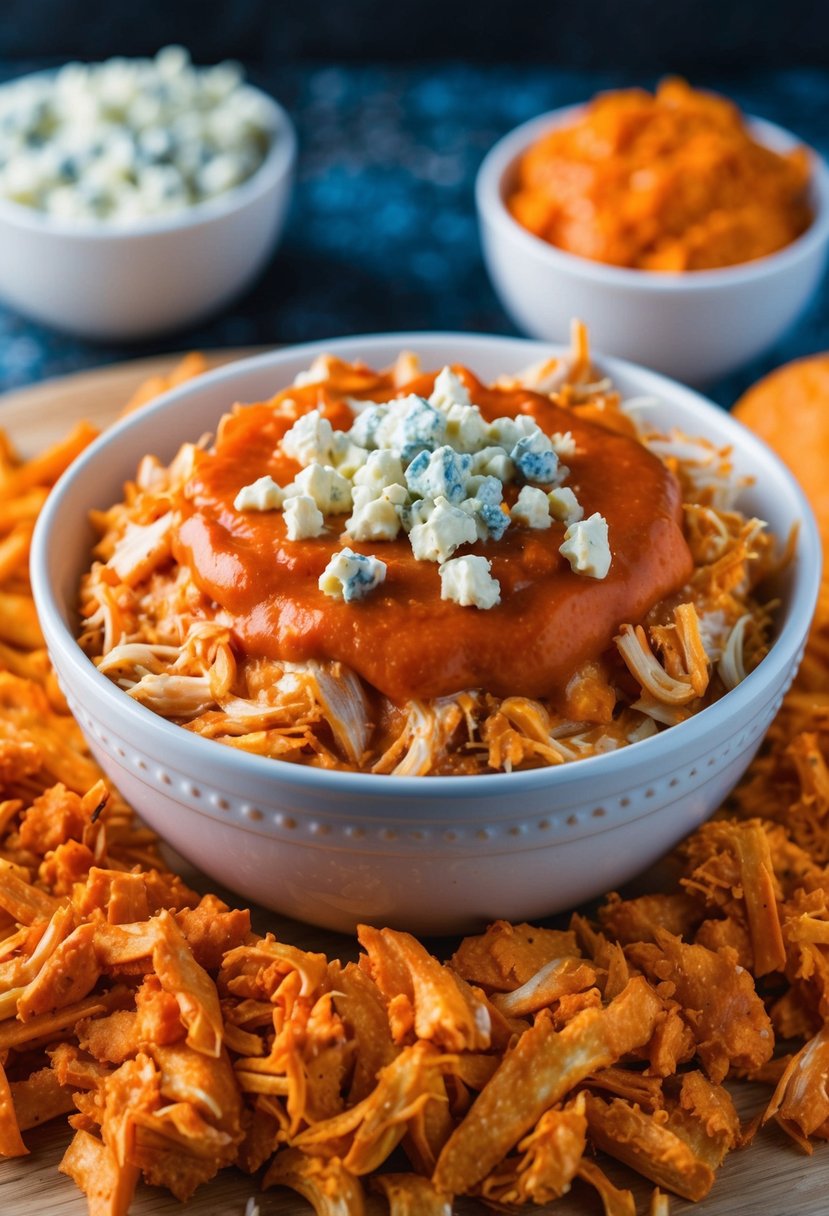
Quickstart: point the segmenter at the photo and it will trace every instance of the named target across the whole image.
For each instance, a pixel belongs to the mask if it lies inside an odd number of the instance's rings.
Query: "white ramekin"
[[[470,929],[494,918],[533,919],[576,904],[631,878],[709,816],[743,773],[781,702],[799,663],[816,599],[820,574],[820,546],[814,519],[796,482],[768,447],[699,395],[656,374],[613,359],[597,360],[625,395],[653,395],[662,401],[652,416],[723,444],[733,444],[737,475],[752,474],[757,482],[742,494],[741,508],[764,517],[781,540],[795,524],[800,527],[796,556],[781,579],[778,633],[770,654],[734,691],[687,722],[628,748],[552,769],[486,776],[409,778],[317,770],[243,753],[185,731],[138,704],[97,671],[75,642],[78,583],[94,541],[87,514],[121,499],[122,485],[147,451],[167,461],[182,443],[210,430],[232,402],[268,398],[324,351],[377,366],[388,365],[401,349],[415,351],[431,369],[452,361],[467,364],[487,380],[556,352],[548,345],[500,337],[410,333],[313,343],[233,364],[174,390],[109,430],[77,460],[53,490],[37,526],[31,559],[34,593],[49,652],[70,705],[102,767],[148,823],[193,864],[248,899],[312,923],[349,931],[359,919],[433,933]]]
[[[241,185],[207,201],[168,216],[152,217],[126,225],[57,219],[20,204],[0,199],[0,299],[36,321],[81,337],[105,341],[141,338],[174,330],[213,313],[249,285],[264,266],[282,233],[291,194],[297,152],[295,129],[285,110],[268,95],[245,85],[258,96],[267,113],[272,135],[269,151],[257,171]]]
[[[721,269],[680,273],[658,273],[612,266],[567,253],[529,232],[513,218],[504,202],[522,154],[552,129],[573,122],[585,109],[580,104],[550,112],[519,126],[497,142],[484,159],[476,179],[476,199],[483,250],[490,277],[504,307],[518,328],[535,338],[566,342],[572,316],[583,318],[598,349],[629,359],[692,384],[702,384],[737,368],[770,347],[803,311],[823,276],[829,239],[829,170],[823,159],[812,150],[814,220],[806,232],[784,249],[754,261]],[[750,118],[751,131],[759,141],[781,153],[801,144],[794,135],[767,121]]]

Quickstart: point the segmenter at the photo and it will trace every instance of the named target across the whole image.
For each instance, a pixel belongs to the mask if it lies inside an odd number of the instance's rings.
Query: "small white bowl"
[[[571,316],[585,320],[597,349],[621,356],[689,383],[700,384],[726,374],[760,354],[775,342],[803,311],[823,276],[829,235],[829,170],[823,159],[812,150],[812,224],[798,239],[774,254],[732,267],[680,273],[659,273],[611,266],[569,253],[532,234],[514,219],[505,203],[521,155],[550,130],[573,122],[585,109],[581,104],[549,112],[518,127],[495,144],[483,161],[476,179],[476,200],[484,254],[491,280],[506,311],[521,330],[536,338],[566,342]],[[749,118],[750,129],[758,141],[781,153],[803,144],[794,135],[764,120]]]
[[[735,690],[691,719],[631,747],[558,767],[511,774],[412,778],[320,770],[240,752],[186,731],[139,705],[97,670],[76,643],[78,586],[94,541],[87,514],[121,499],[122,485],[147,451],[169,460],[182,442],[211,429],[232,402],[267,399],[324,351],[377,366],[388,366],[400,350],[413,350],[430,369],[461,361],[488,380],[560,351],[526,340],[481,336],[406,333],[308,344],[237,363],[178,388],[108,431],[77,460],[51,493],[36,530],[31,558],[34,594],[47,645],[67,700],[103,769],[148,823],[196,866],[247,899],[307,921],[347,932],[361,919],[435,934],[471,929],[497,917],[532,920],[590,898],[630,879],[708,817],[743,774],[795,674],[813,612],[820,576],[820,545],[812,513],[791,475],[769,449],[722,411],[691,391],[650,372],[610,358],[599,362],[624,394],[660,397],[655,419],[733,446],[736,474],[754,474],[757,482],[742,494],[741,508],[766,519],[781,540],[799,524],[798,552],[781,581],[778,632],[769,656]]]
[[[137,339],[173,330],[211,314],[244,289],[262,269],[281,235],[290,199],[297,148],[295,130],[285,110],[268,95],[244,86],[257,94],[268,115],[272,141],[261,165],[244,183],[214,198],[168,216],[158,216],[128,224],[61,220],[20,204],[0,198],[0,299],[34,320],[80,337],[105,341]]]

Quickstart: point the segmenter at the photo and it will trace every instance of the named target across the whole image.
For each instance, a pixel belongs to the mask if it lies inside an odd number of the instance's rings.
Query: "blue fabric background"
[[[656,77],[621,73],[448,63],[421,66],[309,65],[250,72],[253,80],[283,101],[297,124],[301,148],[298,180],[288,228],[280,250],[254,288],[208,324],[139,346],[96,346],[45,330],[0,307],[0,389],[118,359],[183,348],[294,342],[354,333],[415,329],[447,329],[515,333],[490,288],[481,258],[473,200],[473,178],[484,153],[499,136],[522,121],[548,109],[587,98],[598,89],[634,83],[652,86]],[[802,67],[783,71],[697,76],[693,82],[726,91],[743,109],[785,125],[825,154],[829,153],[829,70]],[[829,290],[825,283],[817,299],[791,332],[761,360],[709,388],[712,397],[728,406],[749,382],[785,360],[829,347]],[[0,62],[0,78],[8,78],[38,64]]]

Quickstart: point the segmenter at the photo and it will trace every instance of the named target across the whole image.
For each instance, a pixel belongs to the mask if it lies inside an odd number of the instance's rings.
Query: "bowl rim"
[[[242,182],[212,198],[188,205],[167,215],[150,216],[122,224],[96,219],[62,219],[0,196],[0,222],[56,237],[82,241],[111,242],[134,238],[151,237],[207,225],[243,208],[271,191],[291,175],[297,158],[298,140],[294,125],[286,109],[274,98],[263,90],[245,81],[240,89],[257,95],[268,112],[269,145],[263,160],[250,176]],[[61,68],[57,67],[23,74],[2,82],[0,91],[27,80],[54,77]]]
[[[493,225],[501,235],[523,246],[526,251],[547,264],[549,271],[564,270],[603,285],[660,293],[734,287],[761,279],[807,257],[829,241],[829,164],[819,152],[786,128],[758,116],[744,113],[743,118],[758,141],[775,151],[785,151],[795,147],[805,147],[811,157],[813,218],[804,232],[784,247],[764,256],[731,266],[691,271],[660,272],[612,265],[584,257],[549,243],[528,230],[513,217],[504,202],[505,181],[521,155],[542,136],[583,114],[591,102],[585,101],[560,107],[537,116],[508,131],[488,151],[477,170],[474,189],[477,209],[481,221]]]
[[[781,669],[787,670],[796,662],[811,622],[820,584],[821,548],[816,520],[803,492],[788,468],[762,440],[695,390],[629,361],[594,352],[595,361],[613,378],[632,375],[642,385],[636,394],[681,399],[705,417],[712,412],[754,464],[769,465],[797,503],[801,521],[798,538],[800,570],[789,611],[767,656],[737,687],[693,717],[633,745],[561,765],[509,773],[415,777],[316,768],[230,749],[186,730],[136,702],[103,675],[81,649],[66,619],[73,607],[61,604],[49,574],[50,534],[60,532],[62,500],[72,483],[86,476],[114,440],[147,427],[185,400],[250,372],[272,368],[277,375],[281,365],[300,358],[309,361],[321,353],[358,358],[365,345],[393,356],[405,348],[428,355],[428,346],[462,343],[467,349],[520,348],[530,358],[565,354],[568,348],[544,341],[498,335],[430,331],[393,334],[366,334],[288,346],[225,365],[164,393],[155,401],[107,429],[69,467],[52,490],[34,528],[30,563],[33,594],[48,647],[58,651],[80,686],[91,697],[103,698],[113,715],[133,717],[151,737],[158,755],[175,755],[181,768],[196,772],[208,762],[226,771],[249,770],[252,776],[286,786],[329,789],[335,785],[345,793],[408,798],[428,795],[450,801],[476,794],[516,794],[538,788],[567,787],[585,777],[620,776],[667,757],[680,746],[689,755],[707,739],[712,718],[726,707],[736,715],[751,704]]]

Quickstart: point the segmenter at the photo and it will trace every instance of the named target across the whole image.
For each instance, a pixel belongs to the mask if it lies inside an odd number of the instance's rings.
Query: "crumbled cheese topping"
[[[571,488],[564,486],[553,489],[547,495],[549,511],[553,518],[569,525],[582,519],[584,514],[583,510]]]
[[[288,541],[296,541],[318,537],[324,532],[324,517],[312,497],[300,494],[286,500],[284,506],[284,517]]]
[[[459,547],[485,541],[498,542],[511,525],[536,530],[548,530],[555,520],[568,526],[560,550],[576,573],[604,579],[611,563],[606,521],[598,514],[583,522],[584,512],[573,490],[562,484],[570,472],[558,458],[574,456],[577,444],[569,431],[547,436],[531,416],[523,414],[486,421],[457,373],[447,366],[438,375],[429,399],[412,394],[385,402],[351,401],[354,418],[350,431],[336,431],[318,408],[300,417],[284,435],[280,451],[302,467],[290,485],[269,492],[282,497],[289,540],[322,535],[326,516],[347,514],[344,539],[359,543],[392,541],[405,531],[416,560],[439,563],[443,599],[486,609],[500,602],[500,587],[489,574],[489,562],[481,557],[452,558]],[[263,509],[267,477],[238,492],[236,509]],[[504,503],[506,485],[521,485],[511,510]],[[330,564],[325,576],[327,594],[340,594],[334,587]],[[361,596],[378,584],[361,581]],[[358,558],[384,567],[378,558]]]
[[[319,588],[326,595],[350,603],[364,598],[385,580],[387,568],[385,563],[375,557],[359,554],[346,546],[333,555],[318,581]]]
[[[435,379],[432,393],[428,402],[440,411],[448,411],[452,406],[457,405],[467,406],[471,405],[471,399],[464,383],[450,367],[446,365]]]
[[[457,453],[452,447],[445,445],[432,452],[422,451],[412,460],[405,474],[407,486],[413,497],[436,500],[441,496],[452,503],[458,503],[466,497],[466,483],[471,471],[471,455]]]
[[[520,415],[513,417],[507,416],[498,418],[488,424],[487,431],[489,443],[508,449],[514,447],[521,438],[529,437],[536,431],[540,430],[534,420],[527,415]]]
[[[560,458],[569,458],[576,454],[577,448],[576,442],[571,432],[556,432],[551,435],[550,438],[553,449]]]
[[[574,523],[567,528],[564,541],[558,550],[568,561],[574,572],[598,579],[606,578],[611,562],[611,554],[608,541],[608,528],[606,520],[597,512],[585,520]]]
[[[335,448],[334,432],[330,422],[322,416],[319,410],[315,409],[299,417],[282,438],[282,448],[285,454],[303,466],[315,463],[329,465],[333,463]]]
[[[524,481],[552,485],[557,479],[559,465],[558,457],[552,448],[551,440],[538,428],[533,434],[519,438],[510,455]]]
[[[365,462],[355,473],[353,477],[354,486],[367,489],[373,498],[379,497],[385,488],[392,485],[400,485],[407,492],[403,486],[405,480],[402,462],[397,454],[389,450],[381,449],[369,452]]]
[[[273,479],[270,475],[265,475],[254,482],[244,486],[238,492],[234,501],[234,506],[237,511],[253,510],[258,511],[265,511],[278,509],[283,505],[284,491]]]
[[[228,62],[206,69],[195,68],[182,47],[167,47],[151,59],[114,58],[99,64],[68,63],[53,75],[41,74],[12,82],[0,88],[0,197],[65,220],[92,220],[124,225],[147,217],[173,213],[221,194],[241,184],[260,167],[273,136],[269,111],[263,97],[243,85],[240,65]]]
[[[346,529],[353,540],[360,542],[377,540],[390,541],[396,539],[401,527],[401,519],[396,505],[384,490],[380,496],[359,504],[355,503],[355,510],[346,523]],[[402,487],[392,486],[391,491]]]
[[[515,465],[505,450],[501,446],[488,445],[472,455],[472,471],[474,475],[483,475],[495,477],[504,484],[512,482],[515,478],[516,472]]]
[[[343,514],[351,511],[352,501],[352,487],[350,481],[331,466],[314,462],[307,465],[285,490],[285,498],[289,499],[298,495],[305,495],[311,498],[319,509],[325,514]]]
[[[441,583],[441,599],[455,602],[462,606],[473,606],[479,609],[489,609],[500,603],[500,583],[490,575],[491,562],[482,556],[468,555],[445,561],[439,568]]]
[[[538,487],[523,486],[510,512],[511,518],[529,528],[541,530],[549,528],[552,522],[549,508],[548,495]]]
[[[443,496],[438,496],[423,523],[416,523],[408,534],[414,556],[419,560],[445,562],[460,545],[474,542],[478,539],[476,523],[472,513],[454,505]]]

